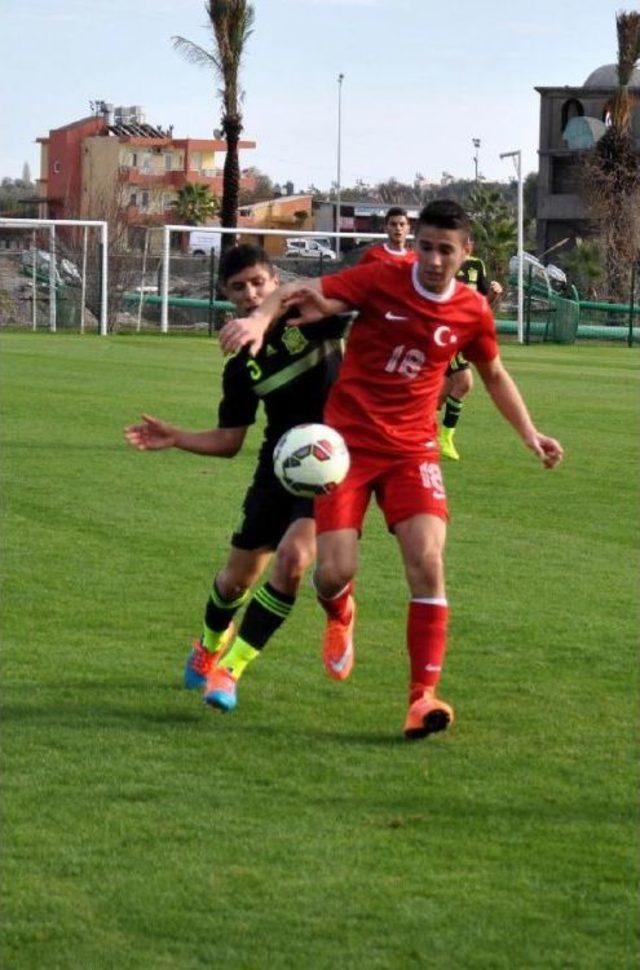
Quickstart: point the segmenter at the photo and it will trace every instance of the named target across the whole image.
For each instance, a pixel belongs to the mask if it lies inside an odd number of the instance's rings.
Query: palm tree
[[[213,33],[216,50],[210,51],[181,36],[173,36],[173,45],[189,62],[211,69],[222,86],[218,92],[222,101],[221,125],[227,144],[227,148],[223,173],[223,190],[221,206],[221,225],[226,228],[236,228],[240,181],[238,146],[242,129],[242,114],[240,108],[243,97],[239,84],[239,74],[243,53],[254,23],[254,7],[246,0],[207,0],[205,8]],[[222,245],[223,251],[234,243],[231,234],[223,236]]]
[[[619,84],[609,106],[610,124],[586,162],[585,173],[587,194],[594,214],[600,217],[605,253],[608,296],[614,299],[625,299],[631,266],[640,251],[640,159],[634,148],[631,126],[632,98],[628,86],[640,56],[640,12],[617,14],[618,56],[617,71]]]
[[[604,271],[601,246],[598,239],[582,241],[559,261],[567,272],[570,282],[573,282],[582,297],[588,299],[595,299],[597,294],[596,287],[603,278]]]
[[[184,224],[197,226],[205,223],[215,215],[218,209],[218,199],[212,195],[208,185],[197,183],[188,183],[178,190],[177,197],[172,204],[176,218],[180,219]]]
[[[490,279],[505,281],[509,259],[517,247],[517,226],[509,207],[498,190],[480,185],[474,189],[469,198],[469,211],[472,219],[473,233],[476,254],[485,262]]]

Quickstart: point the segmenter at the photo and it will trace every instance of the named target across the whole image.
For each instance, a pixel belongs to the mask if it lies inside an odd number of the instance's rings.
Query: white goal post
[[[35,232],[46,231],[49,239],[49,250],[47,255],[49,296],[49,330],[56,332],[58,324],[57,317],[58,301],[56,296],[58,288],[58,262],[56,228],[82,229],[81,270],[77,271],[80,282],[80,331],[84,331],[84,323],[87,287],[87,265],[88,229],[95,229],[99,231],[101,251],[100,256],[100,298],[99,331],[100,335],[106,335],[108,331],[108,308],[107,303],[108,281],[108,226],[106,221],[94,220],[9,218],[0,217],[0,229],[33,229],[33,234],[30,246],[27,252],[31,251],[32,317],[32,329],[37,329],[37,301],[36,297],[38,253],[35,242]]]

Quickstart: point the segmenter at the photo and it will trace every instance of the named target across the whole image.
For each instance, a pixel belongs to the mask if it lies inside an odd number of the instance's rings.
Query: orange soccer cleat
[[[446,729],[454,722],[454,712],[452,707],[434,696],[428,689],[422,696],[410,703],[404,727],[404,735],[409,740],[416,740]]]
[[[354,597],[348,596],[347,607],[349,619],[346,623],[336,618],[328,618],[324,636],[323,649],[323,661],[327,674],[332,678],[339,681],[344,680],[349,676],[354,664],[353,634],[356,610]]]
[[[235,709],[237,705],[237,679],[225,668],[214,666],[207,677],[206,683],[203,694],[203,699],[207,704],[224,712],[229,712]]]
[[[231,623],[220,639],[219,648],[215,651],[211,651],[204,647],[201,639],[194,641],[191,651],[188,656],[184,670],[184,687],[189,690],[200,689],[204,687],[208,676],[235,636],[235,625]]]

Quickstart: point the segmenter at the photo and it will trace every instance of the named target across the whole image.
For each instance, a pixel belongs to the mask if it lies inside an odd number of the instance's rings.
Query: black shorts
[[[243,504],[241,520],[231,539],[232,546],[242,550],[251,551],[261,548],[275,550],[289,527],[293,522],[301,518],[313,518],[313,500],[295,496],[287,492],[274,477],[257,477],[246,493]]]
[[[462,353],[458,353],[452,357],[446,371],[445,376],[448,377],[457,372],[465,370],[470,368],[470,363],[467,361]]]

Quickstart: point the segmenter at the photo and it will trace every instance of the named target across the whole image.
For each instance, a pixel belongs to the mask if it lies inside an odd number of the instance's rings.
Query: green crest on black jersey
[[[303,335],[298,327],[287,327],[282,334],[282,340],[289,353],[293,355],[301,353],[308,344],[308,340]]]

